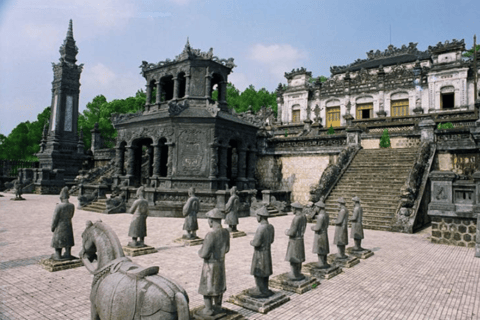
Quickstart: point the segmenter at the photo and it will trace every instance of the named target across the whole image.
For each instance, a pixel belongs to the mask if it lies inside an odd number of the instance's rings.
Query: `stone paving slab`
[[[317,288],[303,294],[287,293],[291,300],[280,307],[265,314],[256,313],[233,304],[225,302],[225,307],[238,312],[248,319],[449,319],[480,319],[480,259],[474,257],[475,249],[435,244],[428,242],[428,230],[412,235],[370,230],[366,230],[362,246],[372,249],[375,255],[329,280],[323,280]],[[0,319],[90,319],[89,293],[93,276],[83,267],[51,273],[43,269],[37,262],[52,254],[50,226],[55,204],[59,202],[58,196],[45,196],[25,194],[26,201],[9,201],[9,197],[0,197]],[[197,293],[203,260],[198,257],[199,246],[190,247],[174,243],[173,239],[183,236],[183,219],[173,218],[147,218],[147,242],[159,252],[131,258],[144,267],[155,265],[160,267],[160,273],[175,280],[184,287],[190,298],[190,309],[203,305],[203,297]],[[224,295],[224,301],[230,296],[254,286],[254,278],[250,274],[250,265],[254,249],[250,244],[258,224],[253,217],[241,218],[239,228],[247,233],[246,237],[231,239],[231,248],[226,257],[227,289]],[[73,224],[76,244],[71,253],[77,256],[81,246],[81,236],[87,220],[95,221],[100,219],[112,227],[124,246],[129,242],[128,229],[132,216],[128,214],[107,215],[76,209]],[[288,240],[283,231],[289,228],[293,215],[269,219],[276,231],[275,241],[272,245],[272,252],[274,276],[289,271],[289,263],[284,261]],[[305,237],[306,263],[317,261],[317,255],[312,253],[313,233],[308,229]],[[206,219],[199,219],[198,237],[204,238],[209,229]],[[329,239],[333,239],[334,227],[329,227]],[[336,247],[331,244],[330,253],[336,253]],[[77,205],[76,197],[72,197],[71,202]]]

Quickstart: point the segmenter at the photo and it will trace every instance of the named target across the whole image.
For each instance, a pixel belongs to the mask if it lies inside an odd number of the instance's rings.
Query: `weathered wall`
[[[451,171],[460,174],[469,176],[476,171],[480,170],[480,153],[476,152],[466,153],[453,153],[446,151],[438,151],[436,157],[434,165],[434,170],[447,171]]]
[[[419,146],[420,144],[420,139],[415,137],[416,138],[408,137],[391,137],[390,140],[391,144],[391,148],[415,148]],[[380,145],[380,139],[377,139],[373,138],[371,139],[363,139],[361,140],[361,144],[364,149],[376,149],[380,148],[379,143]]]
[[[476,219],[456,218],[438,217],[434,216],[432,219],[432,231],[431,242],[436,243],[453,245],[467,247],[475,247],[476,235]]]
[[[317,155],[273,156],[263,156],[258,158],[256,170],[256,177],[258,184],[258,188],[263,189],[272,189],[272,190],[284,188],[292,190],[292,202],[298,201],[302,204],[307,204],[310,196],[309,190],[311,185],[318,183],[323,172],[330,162],[336,161],[337,156],[331,155]]]

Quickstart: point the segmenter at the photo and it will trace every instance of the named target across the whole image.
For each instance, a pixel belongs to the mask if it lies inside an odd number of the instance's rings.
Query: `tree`
[[[474,48],[472,44],[472,48],[463,53],[463,57],[472,57],[474,52]],[[478,45],[476,45],[477,56],[478,55],[480,51],[480,44]],[[478,56],[477,57],[478,60]]]
[[[328,128],[327,133],[328,135],[335,134],[335,132],[333,126],[331,125],[329,129]]]
[[[324,82],[327,81],[328,78],[322,75],[320,76],[316,77],[318,78],[312,77],[308,80],[310,81],[308,82],[313,83],[317,81],[318,79],[320,82]]]
[[[383,148],[390,148],[391,145],[390,138],[389,134],[388,129],[384,129],[383,133],[380,140],[380,147]]]

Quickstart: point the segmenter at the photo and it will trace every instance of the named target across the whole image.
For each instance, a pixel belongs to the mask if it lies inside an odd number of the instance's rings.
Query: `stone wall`
[[[390,140],[391,144],[391,148],[415,148],[419,147],[420,143],[420,139],[418,138],[406,137],[391,137]],[[372,138],[370,139],[363,139],[361,140],[361,144],[364,149],[376,149],[380,148],[380,139]]]
[[[264,156],[259,156],[256,163],[256,168],[255,177],[257,181],[257,188],[263,190],[267,189],[270,190],[277,190],[282,189],[282,163],[279,156],[268,155]]]
[[[450,218],[446,217],[432,216],[432,231],[431,242],[435,243],[453,245],[465,247],[475,247],[476,235],[476,219],[462,218]]]
[[[299,202],[304,205],[307,204],[310,196],[309,190],[311,185],[318,184],[319,181],[323,172],[330,162],[330,155],[303,155],[301,156],[283,156],[280,158],[282,163],[282,175],[284,180],[294,177],[291,192],[292,190],[292,202]]]
[[[468,175],[468,176],[472,174],[476,171],[480,170],[480,153],[476,152],[464,153],[453,153],[446,151],[439,151],[436,157],[434,166],[434,170],[447,171],[451,171],[457,174]]]

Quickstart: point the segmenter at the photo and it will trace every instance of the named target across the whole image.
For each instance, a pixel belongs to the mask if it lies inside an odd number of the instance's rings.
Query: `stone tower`
[[[79,81],[83,66],[83,64],[76,65],[76,57],[78,50],[73,37],[72,20],[70,20],[66,37],[63,44],[60,48],[60,62],[56,64],[52,63],[54,75],[54,79],[52,83],[52,94],[51,115],[48,130],[44,135],[44,141],[42,142],[41,151],[37,155],[39,159],[41,169],[45,169],[54,170],[58,169],[63,170],[65,181],[73,180],[78,173],[84,159],[83,143],[79,138],[77,134],[78,130],[77,126],[78,114],[79,90],[80,85]]]

